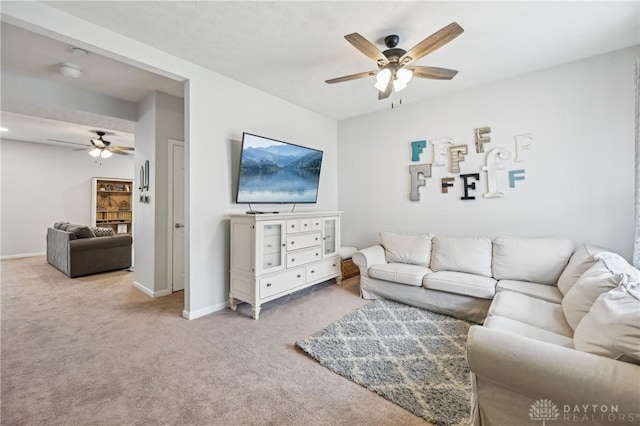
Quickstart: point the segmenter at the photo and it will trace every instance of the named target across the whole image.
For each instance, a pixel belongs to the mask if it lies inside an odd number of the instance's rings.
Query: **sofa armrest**
[[[533,399],[550,399],[561,406],[591,404],[618,405],[620,413],[640,413],[640,366],[587,353],[539,341],[514,334],[479,326],[471,326],[467,341],[467,356],[470,368],[479,384],[486,381],[510,391]],[[479,401],[481,410],[483,401]]]
[[[385,256],[384,248],[380,245],[375,245],[356,252],[352,256],[353,262],[359,267],[361,276],[368,276],[368,270],[372,265],[381,264],[386,264],[387,262]]]
[[[52,228],[48,228],[46,237],[47,257],[47,262],[61,271],[69,276],[70,267],[69,262],[69,243],[71,240],[71,233]]]

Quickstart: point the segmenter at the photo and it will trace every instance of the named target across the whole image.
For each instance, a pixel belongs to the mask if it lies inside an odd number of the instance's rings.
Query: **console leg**
[[[234,311],[238,308],[237,307],[236,299],[232,297],[229,297],[230,309]]]
[[[259,319],[259,315],[261,308],[260,306],[255,306],[255,304],[252,308],[253,317],[256,321],[257,320]]]

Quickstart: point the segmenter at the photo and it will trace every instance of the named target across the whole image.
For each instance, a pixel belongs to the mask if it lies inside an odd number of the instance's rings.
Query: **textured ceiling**
[[[640,1],[614,2],[400,2],[243,2],[239,1],[175,2],[137,2],[64,1],[46,3],[63,11],[210,69],[318,113],[339,120],[389,108],[392,102],[405,104],[533,71],[640,44]],[[87,56],[73,55],[69,44],[33,33],[3,22],[1,30],[2,69],[134,102],[139,101],[154,89],[182,97],[183,84],[90,52]],[[460,73],[451,81],[413,79],[405,90],[385,101],[378,101],[373,77],[331,85],[325,84],[323,80],[375,69],[375,64],[346,41],[343,36],[356,31],[383,50],[383,38],[390,34],[400,35],[399,47],[408,49],[436,31],[454,21],[465,29],[465,33],[440,49],[419,60],[414,64],[458,69]],[[89,113],[2,99],[2,125],[22,130],[3,133],[1,137],[45,143],[47,138],[85,143],[89,129],[101,129],[132,134],[134,123]],[[74,62],[84,68],[81,79],[70,79],[58,74],[57,64],[64,61]]]
[[[266,2],[70,2],[46,2],[59,9],[220,73],[329,117],[343,119],[390,107],[390,101],[411,102],[635,45],[640,43],[639,2],[573,2]],[[373,77],[331,85],[324,84],[325,79],[376,69],[375,64],[344,40],[345,35],[356,31],[383,49],[382,39],[389,34],[400,35],[400,47],[407,49],[454,20],[465,29],[465,33],[444,47],[420,60],[415,64],[457,69],[460,73],[451,81],[413,79],[406,90],[386,101],[378,101]]]

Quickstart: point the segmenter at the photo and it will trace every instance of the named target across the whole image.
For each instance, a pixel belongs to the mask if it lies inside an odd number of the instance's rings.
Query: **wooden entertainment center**
[[[230,292],[229,297],[231,310],[236,310],[238,300],[252,304],[253,319],[258,319],[262,304],[319,283],[335,278],[339,285],[342,279],[339,254],[340,244],[340,212],[311,212],[307,213],[289,213],[247,214],[231,215],[231,227]]]

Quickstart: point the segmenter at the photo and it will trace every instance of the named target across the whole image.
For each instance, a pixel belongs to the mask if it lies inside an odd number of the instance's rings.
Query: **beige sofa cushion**
[[[478,275],[451,271],[438,271],[425,276],[423,282],[424,287],[428,289],[436,290],[486,299],[492,299],[495,294],[496,279],[491,278]]]
[[[599,296],[589,311],[579,323],[575,331],[574,340],[575,348],[578,350],[616,359],[630,360],[636,363],[640,363],[640,284],[636,282],[629,283],[625,280],[621,285]]]
[[[573,339],[569,337],[554,333],[528,324],[503,317],[495,316],[490,316],[485,320],[484,325],[486,327],[512,333],[521,336],[544,342],[566,347],[572,349],[574,348]]]
[[[584,272],[586,272],[589,268],[595,264],[594,256],[598,253],[605,251],[602,248],[590,245],[581,245],[574,253],[571,257],[567,266],[558,279],[557,286],[564,296],[570,289]]]
[[[500,280],[497,284],[496,291],[513,291],[550,302],[560,304],[562,301],[562,294],[556,286],[547,285],[523,281],[507,280]]]
[[[370,277],[376,278],[387,281],[414,286],[421,286],[425,275],[432,273],[431,269],[421,266],[402,263],[390,263],[386,264],[381,264],[370,266],[368,273]]]
[[[492,277],[491,268],[492,244],[490,239],[482,237],[454,237],[434,236],[432,240],[431,267],[432,271],[453,271],[479,275],[487,277]]]
[[[570,240],[554,238],[531,238],[499,237],[493,240],[493,256],[492,261],[493,277],[499,280],[510,280],[534,282],[549,285],[556,285],[559,277],[566,266],[573,251],[573,244]]]
[[[527,324],[557,334],[568,337],[573,337],[573,331],[567,322],[563,313],[562,305],[555,303],[549,302],[519,293],[508,291],[500,291],[496,295],[489,309],[489,316],[498,316],[507,318]]]
[[[567,293],[562,301],[562,308],[566,318],[572,329],[575,330],[582,318],[588,313],[596,299],[602,294],[618,286],[625,278],[625,274],[621,273],[615,273],[609,269],[603,260],[597,259],[594,265],[585,272],[576,282]]]
[[[430,263],[432,243],[431,244],[432,234],[422,234],[400,233],[384,231],[380,233],[380,243],[385,249],[385,256],[388,263],[402,263],[411,264],[429,267]]]

